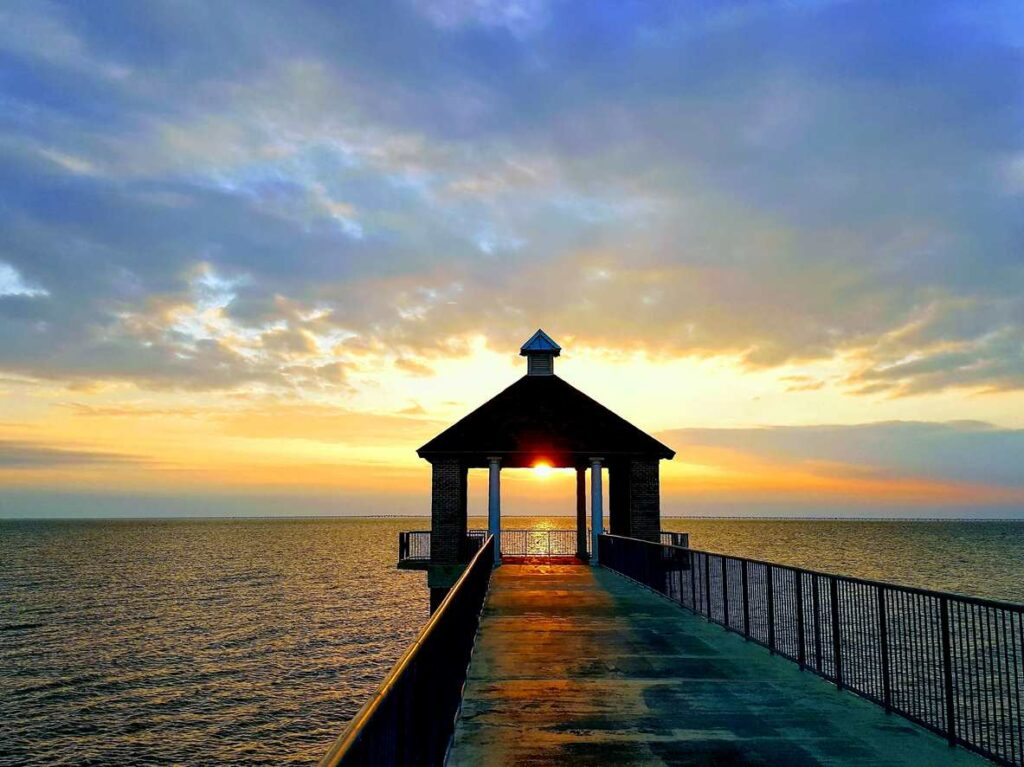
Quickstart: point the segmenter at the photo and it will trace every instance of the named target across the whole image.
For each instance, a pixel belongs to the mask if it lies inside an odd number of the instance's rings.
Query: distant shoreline
[[[170,515],[148,516],[22,516],[12,517],[0,516],[0,522],[84,522],[88,521],[105,522],[228,521],[262,521],[359,520],[373,521],[380,520],[431,520],[429,515],[357,515],[321,514],[317,515]],[[1000,522],[1024,523],[1024,515],[1017,517],[944,517],[803,516],[678,515],[673,516],[664,515],[661,520],[771,522],[787,521],[798,522],[827,521],[832,522],[914,522],[941,523],[945,522],[986,523]],[[574,520],[572,515],[540,514],[507,516],[504,520],[528,519],[552,517]],[[483,518],[483,515],[470,514],[470,518]]]

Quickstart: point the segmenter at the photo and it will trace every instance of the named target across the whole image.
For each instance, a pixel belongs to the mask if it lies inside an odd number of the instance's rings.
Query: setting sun
[[[551,464],[544,460],[534,463],[533,470],[534,476],[543,479],[549,477],[553,471]]]

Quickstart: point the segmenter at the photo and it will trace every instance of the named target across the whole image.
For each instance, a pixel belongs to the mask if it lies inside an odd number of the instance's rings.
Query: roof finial
[[[527,357],[528,363],[527,375],[553,375],[553,359],[561,354],[561,347],[540,328],[521,348],[520,354]]]

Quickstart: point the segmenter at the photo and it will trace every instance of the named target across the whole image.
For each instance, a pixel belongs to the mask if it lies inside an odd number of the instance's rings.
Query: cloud
[[[0,261],[0,298],[18,296],[31,298],[36,297],[44,297],[49,295],[48,291],[42,288],[27,284],[17,270],[9,264]]]
[[[447,425],[443,422],[401,414],[397,415],[363,413],[315,405],[284,406],[270,406],[225,416],[219,419],[225,432],[230,435],[259,439],[294,439],[361,446],[380,445],[408,445],[427,440]]]
[[[480,25],[485,28],[503,28],[516,35],[522,36],[536,31],[548,21],[547,0],[419,0],[413,4],[431,22],[444,29],[458,28],[470,24]]]
[[[997,428],[982,422],[933,423],[900,421],[863,424],[722,429],[685,429],[662,432],[658,437],[679,451],[679,460],[686,462],[690,454],[708,449],[731,451],[791,468],[795,467],[837,478],[864,477],[886,480],[912,479],[1016,491],[1024,490],[1024,476],[1020,469],[1024,462],[1024,430]]]
[[[116,453],[75,448],[55,447],[35,443],[7,440],[0,440],[0,469],[40,469],[94,466],[104,467],[122,464],[140,463],[144,460],[135,456]]]
[[[31,3],[4,8],[0,50],[8,76],[0,87],[6,117],[0,127],[0,368],[10,373],[60,381],[126,380],[143,387],[209,390],[251,386],[283,392],[342,387],[361,354],[373,353],[423,373],[432,356],[455,354],[474,335],[507,349],[540,319],[584,345],[668,355],[737,356],[754,368],[841,357],[853,366],[845,385],[851,393],[904,396],[947,389],[1024,390],[1023,196],[1017,193],[1024,108],[1018,96],[1024,72],[1012,12],[997,30],[967,3],[893,7],[871,4],[587,4],[445,0],[435,3],[379,3],[358,13],[319,4],[183,3],[172,13]],[[149,13],[144,35],[125,21]]]

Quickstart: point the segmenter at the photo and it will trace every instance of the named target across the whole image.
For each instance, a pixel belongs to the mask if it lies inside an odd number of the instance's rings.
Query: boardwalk
[[[988,765],[987,761],[959,749],[950,749],[940,738],[832,686],[732,634],[715,627],[609,571],[569,565],[506,565],[495,571],[481,623],[449,764],[458,766],[497,765],[701,764],[712,765]]]

